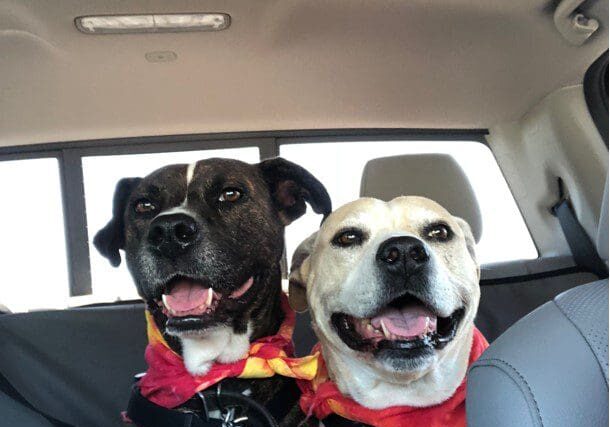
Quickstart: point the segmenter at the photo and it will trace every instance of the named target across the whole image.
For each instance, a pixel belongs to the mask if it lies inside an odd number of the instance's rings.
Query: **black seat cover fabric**
[[[520,282],[508,284],[481,286],[481,299],[475,323],[490,343],[496,339],[516,322],[538,307],[551,300],[561,293],[578,286],[597,280],[595,275],[588,273],[574,273],[560,276],[556,276],[528,282]]]
[[[0,371],[10,382],[31,404],[44,413],[75,426],[123,426],[119,413],[126,409],[134,374],[145,371],[144,353],[146,338],[144,304],[137,304],[27,313],[0,315]],[[0,392],[0,427],[8,426],[41,427],[51,426],[47,420]],[[303,355],[307,354],[316,340],[310,326],[310,319],[308,313],[298,316],[294,339],[298,354]]]
[[[310,354],[311,349],[318,341],[311,324],[311,317],[309,312],[302,313],[297,313],[295,327],[293,335],[293,340],[295,347],[295,355],[300,357]]]
[[[17,390],[36,408],[60,420],[76,426],[122,426],[119,413],[125,409],[129,396],[133,375],[145,370],[144,354],[146,336],[143,304],[126,305],[0,315],[0,371]],[[3,394],[0,398],[0,411],[3,415],[16,406]],[[0,417],[0,426],[21,424],[7,423],[7,418]],[[24,417],[41,418],[30,414],[24,408]]]
[[[53,425],[42,416],[38,414],[1,392],[0,393],[0,426],[39,427],[53,427]]]

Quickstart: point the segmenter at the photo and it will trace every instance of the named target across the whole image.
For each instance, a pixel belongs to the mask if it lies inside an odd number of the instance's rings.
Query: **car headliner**
[[[226,1],[148,0],[119,1],[65,0],[60,2],[0,0],[0,146],[45,142],[135,136],[267,130],[345,128],[486,128],[518,118],[556,88],[580,83],[586,67],[608,48],[608,1],[586,1],[585,13],[600,20],[600,30],[582,47],[571,47],[554,28],[552,14],[556,1],[539,0],[371,1],[337,0],[263,1],[235,0]],[[227,12],[232,16],[232,26],[223,32],[122,35],[86,35],[77,31],[72,20],[78,16],[96,14],[193,12],[199,11]],[[144,54],[155,51],[174,51],[178,57],[174,62],[148,63]]]

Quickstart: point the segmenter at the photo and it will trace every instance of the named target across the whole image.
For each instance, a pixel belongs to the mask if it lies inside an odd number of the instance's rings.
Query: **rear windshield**
[[[112,210],[112,196],[116,182],[123,177],[142,176],[166,164],[191,162],[208,157],[229,157],[252,163],[258,162],[265,154],[260,142],[249,144],[245,141],[241,147],[222,149],[122,155],[81,156],[87,227],[85,231],[89,244],[89,265],[75,267],[91,271],[91,294],[82,296],[70,296],[70,264],[66,248],[65,227],[75,227],[71,224],[65,225],[62,202],[62,190],[59,165],[56,158],[17,160],[0,162],[0,181],[12,184],[1,186],[2,200],[8,208],[0,211],[0,222],[5,225],[0,250],[2,269],[0,273],[0,303],[15,312],[43,309],[62,308],[92,303],[117,301],[137,298],[137,293],[124,262],[119,268],[113,268],[96,250],[91,243],[94,235],[109,220]],[[358,197],[362,172],[367,160],[395,155],[429,153],[445,153],[454,157],[469,178],[478,200],[482,214],[483,234],[476,250],[481,264],[535,258],[538,254],[509,188],[490,150],[484,144],[474,141],[377,141],[335,142],[279,143],[279,154],[303,166],[315,175],[328,189],[335,208]],[[310,211],[285,229],[288,259],[300,242],[318,228],[321,218]],[[349,153],[349,160],[345,162],[345,153]]]
[[[480,142],[468,141],[373,141],[369,142],[317,143],[303,143],[280,146],[280,156],[298,163],[307,169],[323,182],[332,198],[334,209],[358,197],[360,188],[360,181],[365,164],[371,159],[396,155],[431,153],[443,153],[451,155],[463,169],[471,183],[478,201],[482,217],[483,233],[477,248],[478,261],[483,264],[498,262],[537,258],[538,253],[515,201],[496,161],[490,149]],[[309,213],[286,229],[287,253],[291,254],[299,243],[310,234],[319,225],[320,219]],[[350,153],[346,162],[345,154]]]

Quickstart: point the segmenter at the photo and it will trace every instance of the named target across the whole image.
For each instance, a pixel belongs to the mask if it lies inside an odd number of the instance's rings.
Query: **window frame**
[[[0,147],[0,161],[35,159],[42,158],[56,158],[59,166],[61,192],[68,265],[69,289],[70,297],[84,296],[92,294],[92,283],[82,163],[82,157],[156,153],[250,147],[259,147],[260,160],[278,156],[282,145],[318,142],[343,142],[404,140],[406,144],[412,141],[438,140],[447,141],[469,141],[481,143],[490,148],[485,138],[488,133],[487,129],[331,129],[329,130],[312,130],[222,133],[135,137],[75,141]],[[532,234],[526,221],[527,230]],[[517,204],[520,212],[522,208]]]

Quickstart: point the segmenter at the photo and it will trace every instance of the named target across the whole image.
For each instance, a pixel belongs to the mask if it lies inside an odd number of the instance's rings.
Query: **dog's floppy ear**
[[[467,248],[473,259],[476,261],[475,241],[470,225],[463,219],[459,217],[454,217],[454,218],[462,230],[464,234],[466,242]]]
[[[94,245],[101,254],[108,259],[113,267],[117,267],[121,262],[121,257],[119,249],[124,249],[125,241],[125,230],[124,217],[126,205],[133,190],[140,182],[143,178],[123,178],[117,183],[113,199],[113,215],[110,221],[95,236],[93,241]]]
[[[307,304],[306,289],[310,271],[310,256],[318,233],[314,233],[300,244],[293,255],[291,264],[289,280],[289,302],[293,310],[297,312],[302,312],[307,311]]]
[[[475,246],[476,245],[475,241],[470,225],[463,219],[459,217],[454,217],[454,218],[462,230],[464,234],[468,251],[473,259],[477,265],[478,270],[480,276],[480,268],[477,261]]]
[[[306,201],[315,212],[327,216],[332,210],[331,200],[324,186],[315,177],[302,167],[279,157],[263,161],[258,165],[263,177],[268,185],[276,208],[285,226],[289,224],[304,214],[306,210]]]

